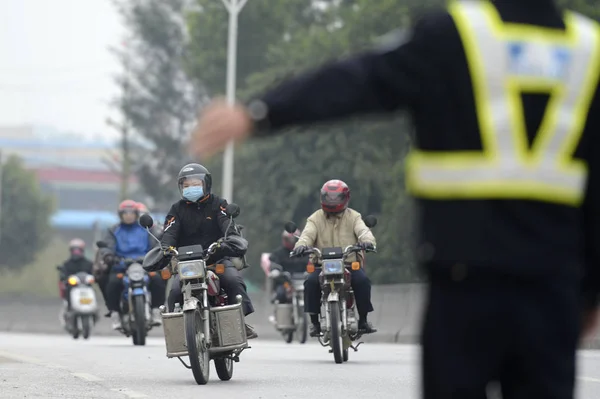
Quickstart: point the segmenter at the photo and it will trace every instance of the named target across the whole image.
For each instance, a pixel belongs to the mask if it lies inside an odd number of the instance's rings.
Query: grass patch
[[[60,239],[54,239],[43,251],[39,253],[36,260],[30,264],[17,271],[0,270],[0,295],[10,294],[27,295],[32,295],[45,298],[59,298],[58,281],[58,272],[55,267],[65,261],[68,256],[68,244]]]

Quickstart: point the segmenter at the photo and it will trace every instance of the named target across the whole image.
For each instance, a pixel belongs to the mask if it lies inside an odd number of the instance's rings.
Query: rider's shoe
[[[153,308],[155,309],[152,309],[151,321],[151,325],[154,326],[158,326],[162,325],[162,319],[160,311],[158,308]]]
[[[377,332],[377,329],[372,326],[372,324],[366,321],[361,321],[363,320],[359,321],[358,328],[360,332],[364,334],[368,334]]]
[[[122,330],[122,325],[120,316],[117,312],[113,312],[111,316],[112,326],[113,330]]]
[[[321,334],[321,326],[319,322],[315,323],[312,323],[309,327],[309,335],[312,337],[319,337]]]
[[[253,327],[248,324],[245,324],[246,336],[247,339],[254,339],[258,337],[258,336]]]

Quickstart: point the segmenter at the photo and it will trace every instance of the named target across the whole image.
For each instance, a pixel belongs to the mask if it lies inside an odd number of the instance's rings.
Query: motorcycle
[[[331,348],[329,352],[333,354],[335,363],[339,364],[348,361],[350,347],[356,352],[362,341],[353,346],[353,342],[358,341],[363,335],[359,328],[354,293],[351,286],[351,273],[348,269],[359,270],[361,266],[360,262],[353,262],[349,265],[346,264],[346,258],[349,254],[361,252],[363,248],[358,245],[352,245],[343,249],[339,247],[325,248],[322,251],[316,248],[311,248],[306,252],[313,255],[313,263],[307,266],[307,272],[312,273],[319,269],[319,278],[322,290],[320,321],[324,328],[318,339],[322,346]],[[373,216],[368,216],[363,219],[370,229],[376,225],[377,219]],[[285,229],[292,234],[296,229],[296,225],[292,222],[287,222]],[[374,249],[367,252],[375,252]]]
[[[284,289],[285,289],[288,301],[284,303],[275,302],[275,312],[274,321],[275,327],[282,335],[286,343],[291,343],[296,333],[299,343],[304,344],[308,336],[308,323],[306,314],[304,312],[304,284],[306,273],[297,273],[281,272],[277,267],[271,272],[270,277],[275,280],[281,281]]]
[[[60,280],[65,280],[69,287],[70,310],[67,305],[67,301],[65,301],[65,308],[62,314],[65,330],[76,339],[81,335],[85,340],[90,337],[92,327],[97,322],[98,314],[97,316],[98,307],[96,299],[96,295],[92,285],[96,281],[92,275],[85,272],[80,272],[68,276],[64,276],[64,270],[62,266],[57,266],[57,270],[61,273],[61,277],[67,277]]]
[[[167,279],[174,275],[179,274],[183,297],[183,307],[176,303],[173,312],[168,311],[164,305],[160,307],[163,323],[167,358],[177,358],[187,369],[191,369],[197,384],[204,385],[209,382],[210,360],[214,361],[215,369],[220,380],[227,381],[233,377],[233,362],[239,362],[239,354],[249,348],[246,336],[245,319],[242,307],[242,298],[239,294],[233,303],[220,286],[218,275],[224,273],[226,265],[218,264],[209,266],[205,263],[227,237],[210,245],[205,251],[201,245],[195,245],[169,249],[173,256],[170,262],[161,272],[162,277]],[[160,248],[155,248],[148,253],[144,260],[144,268],[153,269],[164,255]],[[239,213],[239,207],[232,203],[227,206],[225,213],[230,217],[230,224]],[[149,231],[154,222],[149,215],[143,215],[139,223]],[[189,359],[189,366],[182,360],[186,355]]]
[[[123,289],[120,302],[120,308],[119,315],[121,319],[122,329],[119,331],[127,337],[132,337],[133,344],[137,346],[144,346],[146,342],[147,333],[153,328],[151,316],[151,295],[148,287],[151,277],[157,274],[154,272],[147,273],[142,266],[143,258],[131,259],[133,258],[124,258],[120,260],[120,264],[124,267],[125,271],[116,275],[118,279],[122,280],[123,285]],[[95,244],[100,248],[105,248],[108,246],[103,241],[99,241]]]

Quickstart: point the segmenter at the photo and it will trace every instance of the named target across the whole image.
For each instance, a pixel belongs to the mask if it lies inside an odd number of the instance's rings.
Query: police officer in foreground
[[[408,41],[334,62],[282,84],[248,105],[231,107],[219,101],[206,109],[193,138],[194,153],[205,157],[222,148],[229,139],[267,136],[287,126],[332,120],[355,115],[408,109],[416,124],[416,145],[406,162],[407,188],[418,199],[419,215],[418,259],[428,272],[430,283],[421,340],[424,398],[485,398],[487,384],[499,380],[505,398],[573,398],[576,354],[580,334],[587,335],[596,323],[600,280],[600,98],[597,90],[600,71],[600,31],[596,22],[575,13],[562,11],[552,0],[453,1],[446,10],[429,13],[417,22]]]

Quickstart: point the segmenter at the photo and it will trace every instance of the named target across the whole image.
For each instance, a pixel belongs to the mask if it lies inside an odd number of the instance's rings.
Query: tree
[[[33,261],[37,253],[45,248],[52,236],[50,221],[54,208],[53,198],[42,193],[38,180],[34,172],[26,170],[21,159],[16,156],[10,156],[2,167],[2,205],[0,221],[0,266],[11,269],[17,269]]]
[[[127,48],[115,51],[124,66],[124,73],[117,79],[124,88],[117,105],[128,125],[136,135],[137,143],[131,149],[135,163],[134,168],[146,193],[150,195],[158,206],[165,207],[178,197],[174,180],[182,165],[191,159],[186,158],[184,144],[193,124],[199,106],[206,97],[201,85],[194,86],[186,76],[183,65],[186,60],[186,33],[183,19],[187,1],[181,0],[159,0],[139,1],[116,1],[118,8],[128,28]]]

